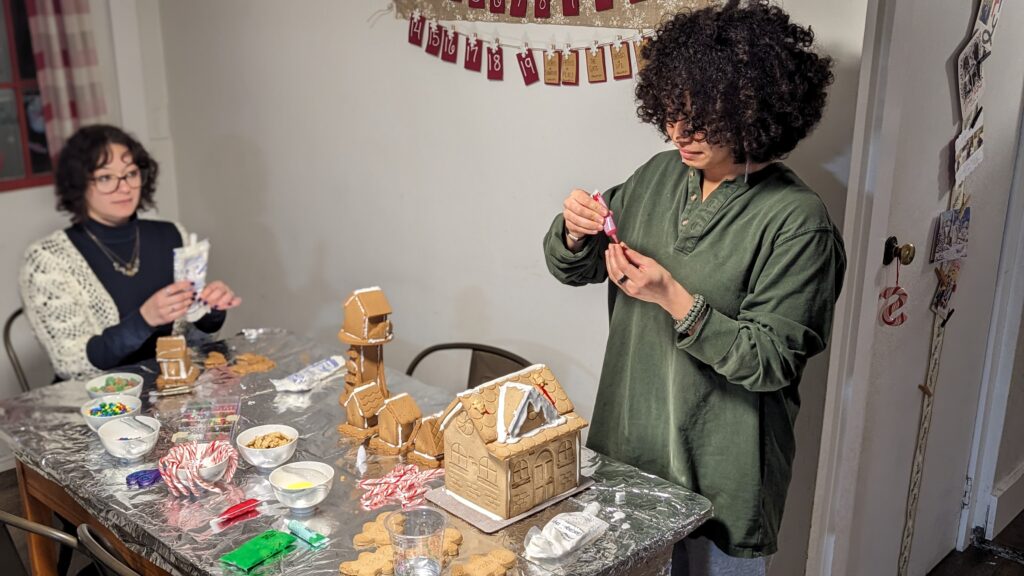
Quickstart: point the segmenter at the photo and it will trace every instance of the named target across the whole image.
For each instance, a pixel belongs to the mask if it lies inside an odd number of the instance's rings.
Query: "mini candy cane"
[[[394,501],[400,502],[404,510],[421,503],[428,489],[426,483],[444,476],[444,469],[432,469],[421,471],[414,465],[397,465],[386,475],[378,479],[365,479],[358,482],[358,487],[368,491],[359,499],[364,510],[374,510]]]
[[[208,467],[219,464],[226,460],[228,463],[224,474],[220,480],[229,483],[237,469],[237,452],[230,444],[222,441],[214,441],[201,447],[195,441],[175,446],[159,461],[159,470],[171,493],[176,496],[192,494],[198,497],[203,489],[221,493],[220,488],[202,478],[199,472],[205,461],[209,461]],[[178,476],[179,471],[184,478]]]
[[[900,261],[896,259],[896,281],[895,286],[884,288],[878,297],[883,300],[884,305],[881,315],[881,320],[887,325],[896,327],[902,325],[907,319],[907,315],[903,312],[898,312],[906,303],[908,298],[908,294],[899,284]],[[896,301],[890,301],[892,297],[896,297]]]
[[[603,207],[608,210],[608,214],[604,217],[603,226],[604,231],[607,237],[611,239],[614,243],[618,243],[620,241],[617,237],[617,228],[613,218],[613,213],[609,208],[600,191],[595,191],[592,197],[595,200]]]

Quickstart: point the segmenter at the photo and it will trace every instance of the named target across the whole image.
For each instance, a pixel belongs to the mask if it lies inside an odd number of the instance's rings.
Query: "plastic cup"
[[[428,506],[421,506],[405,510],[399,510],[391,513],[385,518],[384,523],[395,551],[394,564],[394,576],[438,576],[442,573],[444,556],[443,541],[447,518],[445,514],[439,510]]]

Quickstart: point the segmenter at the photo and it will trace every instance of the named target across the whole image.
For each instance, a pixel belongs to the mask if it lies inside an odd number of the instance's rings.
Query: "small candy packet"
[[[278,525],[295,536],[302,540],[314,550],[320,549],[328,545],[330,541],[328,537],[310,528],[304,524],[296,520],[281,519]]]
[[[200,293],[205,286],[210,244],[208,240],[198,241],[196,234],[190,234],[186,244],[180,248],[174,249],[174,277],[175,281],[187,280],[192,282],[196,294]],[[190,322],[195,322],[211,311],[209,306],[201,304],[198,300],[193,301],[186,314],[185,319]]]
[[[266,561],[289,552],[294,548],[294,544],[297,539],[294,535],[275,530],[269,530],[246,542],[234,550],[222,556],[220,562],[248,571]]]
[[[591,197],[608,211],[607,215],[604,217],[603,228],[605,233],[614,243],[618,243],[620,241],[617,237],[617,228],[613,218],[613,214],[608,205],[599,191],[595,191]]]
[[[284,378],[270,380],[278,391],[293,392],[303,392],[313,389],[316,385],[337,373],[345,367],[345,359],[341,356],[332,356],[314,363]]]

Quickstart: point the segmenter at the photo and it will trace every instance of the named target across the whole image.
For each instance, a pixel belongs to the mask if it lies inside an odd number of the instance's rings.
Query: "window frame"
[[[11,6],[11,0],[2,0],[7,37],[8,57],[10,61],[12,78],[9,82],[0,82],[0,89],[11,89],[14,93],[21,139],[22,159],[25,176],[16,179],[0,180],[0,193],[5,192],[50,185],[54,184],[54,173],[55,165],[51,166],[51,171],[43,174],[33,174],[31,155],[28,144],[28,129],[23,92],[28,89],[39,89],[38,79],[32,79],[26,80],[21,78],[20,64],[17,54],[17,50]]]

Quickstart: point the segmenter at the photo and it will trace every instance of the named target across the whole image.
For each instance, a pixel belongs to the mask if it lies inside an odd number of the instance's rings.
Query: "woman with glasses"
[[[154,358],[157,337],[171,334],[173,322],[182,318],[195,299],[209,305],[212,311],[194,324],[204,332],[216,332],[223,324],[227,311],[242,302],[224,282],[210,282],[198,293],[188,281],[174,282],[172,250],[182,246],[186,231],[176,223],[137,218],[138,210],[153,207],[158,165],[140,143],[117,127],[103,125],[83,127],[69,139],[60,153],[55,176],[58,209],[71,214],[71,227],[56,232],[28,247],[20,275],[21,292],[26,315],[47,352],[59,379],[82,379],[115,367]]]
[[[812,30],[791,22],[787,13],[763,0],[749,0],[683,13],[665,22],[642,53],[648,62],[639,75],[636,90],[638,117],[658,130],[674,148],[653,157],[621,184],[603,192],[608,209],[581,190],[572,191],[544,240],[548,268],[559,281],[575,286],[609,281],[610,327],[588,445],[598,451],[696,491],[713,501],[715,516],[675,548],[672,574],[765,574],[768,557],[774,554],[795,452],[794,425],[800,402],[798,387],[806,360],[825,349],[845,268],[843,242],[821,199],[781,162],[821,119],[831,78],[831,58],[814,52]],[[601,233],[605,216],[614,218],[619,244]]]

